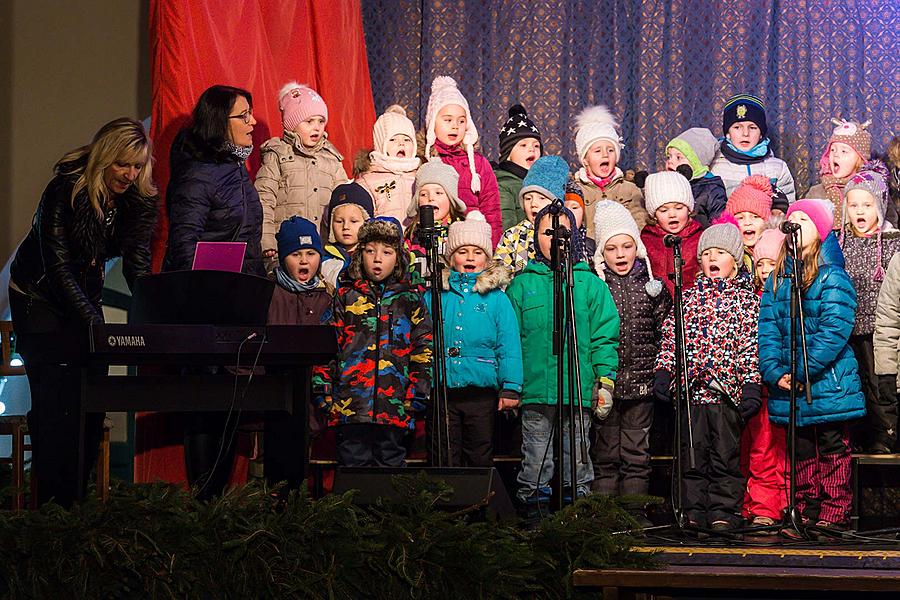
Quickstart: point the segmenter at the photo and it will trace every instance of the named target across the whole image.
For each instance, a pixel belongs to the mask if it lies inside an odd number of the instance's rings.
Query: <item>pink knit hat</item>
[[[752,175],[743,179],[738,187],[733,191],[726,204],[725,210],[733,215],[743,212],[750,212],[767,221],[771,216],[772,194],[772,189],[769,179],[762,175]]]
[[[293,131],[298,124],[314,116],[322,116],[327,124],[328,116],[328,109],[323,99],[316,91],[305,85],[292,81],[285,85],[279,93],[279,107],[281,111],[283,127],[287,131]]]
[[[803,212],[812,220],[816,227],[820,241],[824,241],[825,239],[832,230],[834,222],[834,207],[833,203],[827,200],[817,199],[802,199],[791,204],[786,215],[786,219],[795,212]]]
[[[779,229],[765,229],[754,246],[753,255],[754,264],[763,259],[777,260],[780,251],[784,243],[785,235]]]

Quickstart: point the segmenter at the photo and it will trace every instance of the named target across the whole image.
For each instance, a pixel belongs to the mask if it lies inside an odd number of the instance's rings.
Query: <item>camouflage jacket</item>
[[[364,279],[352,280],[341,286],[335,297],[333,321],[337,330],[339,350],[337,360],[326,367],[313,367],[313,388],[318,405],[329,414],[329,425],[352,423],[373,423],[408,428],[414,428],[413,407],[422,407],[430,393],[432,349],[432,321],[422,296],[410,286],[408,279],[377,284]]]

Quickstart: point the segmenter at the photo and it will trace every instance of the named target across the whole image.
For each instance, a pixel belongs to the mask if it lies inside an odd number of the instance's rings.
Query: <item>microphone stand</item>
[[[789,501],[784,513],[795,530],[805,534],[802,528],[802,519],[796,504],[796,435],[798,412],[798,389],[802,386],[805,394],[807,405],[812,404],[808,366],[807,344],[805,329],[805,318],[802,301],[802,285],[804,278],[804,266],[801,258],[802,236],[799,227],[791,229],[789,246],[792,265],[792,273],[782,275],[786,279],[791,280],[790,329],[790,359],[791,381],[789,400],[788,440],[789,458]],[[798,327],[800,334],[800,343],[803,360],[803,372],[804,380],[801,385],[795,377],[798,371]]]
[[[446,354],[444,336],[442,302],[441,295],[443,284],[442,272],[444,265],[439,252],[440,237],[446,228],[434,224],[434,206],[420,206],[420,220],[417,236],[425,249],[429,273],[432,314],[434,370],[432,378],[431,397],[431,423],[432,437],[430,445],[432,465],[440,467],[450,466],[450,448],[448,398],[446,368]]]
[[[573,343],[565,340],[571,335],[574,340],[574,320],[574,305],[572,301],[574,288],[573,268],[570,250],[571,230],[560,226],[560,216],[564,204],[557,198],[550,207],[551,229],[546,232],[551,236],[551,269],[553,273],[553,318],[552,349],[557,361],[557,403],[554,444],[553,475],[551,482],[551,508],[561,510],[565,504],[565,499],[563,470],[565,466],[563,455],[564,449],[563,432],[565,428],[564,412],[565,408],[564,397],[566,368],[568,364],[569,411],[569,434],[571,503],[577,498],[577,468],[575,462],[574,419],[576,415],[575,398],[575,388],[578,393],[578,411],[581,407],[580,385],[576,384],[573,378],[574,370],[571,366]],[[567,300],[565,291],[567,286],[569,291]],[[563,345],[567,355],[563,358]]]
[[[691,470],[696,467],[692,429],[691,402],[691,393],[688,379],[687,358],[684,333],[683,290],[683,269],[684,261],[681,250],[681,238],[677,236],[666,236],[666,245],[672,248],[673,255],[674,273],[669,276],[674,282],[673,314],[674,318],[675,360],[675,392],[676,398],[674,403],[676,420],[675,429],[675,470],[673,474],[672,497],[672,506],[677,528],[684,529],[687,523],[683,504],[684,446],[684,421],[687,425],[688,459]]]

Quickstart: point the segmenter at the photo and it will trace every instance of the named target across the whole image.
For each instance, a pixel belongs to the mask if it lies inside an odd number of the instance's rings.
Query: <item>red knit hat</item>
[[[752,175],[742,180],[741,184],[733,191],[727,202],[725,210],[733,215],[743,212],[750,212],[766,220],[771,217],[772,195],[772,188],[769,179],[762,175]]]

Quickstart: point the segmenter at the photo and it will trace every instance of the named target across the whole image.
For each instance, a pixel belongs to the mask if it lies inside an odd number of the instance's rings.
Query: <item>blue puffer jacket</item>
[[[494,264],[481,273],[444,272],[444,290],[441,297],[448,388],[474,386],[521,392],[523,383],[522,355],[518,321],[509,298],[500,288],[510,282],[509,272],[504,266]],[[426,303],[431,311],[431,292],[425,292]]]
[[[821,249],[818,276],[803,297],[812,404],[807,404],[804,393],[798,397],[798,426],[844,421],[865,416],[865,402],[861,387],[856,359],[847,342],[854,325],[856,305],[856,293],[849,277],[845,271],[843,257],[833,232],[826,239]],[[789,393],[777,386],[778,379],[790,372],[790,281],[780,280],[777,292],[773,292],[774,277],[769,277],[761,300],[759,332],[760,371],[769,390],[768,406],[771,421],[778,424],[786,424],[789,416]],[[799,363],[795,381],[803,381],[803,358],[798,346]],[[785,264],[785,271],[792,271],[789,259]]]
[[[231,157],[225,160],[218,158],[199,158],[193,154],[182,131],[175,139],[171,153],[171,178],[167,188],[166,199],[169,228],[167,249],[163,266],[163,271],[188,270],[192,267],[197,241],[228,242],[247,242],[243,272],[265,277],[261,251],[262,221],[263,213],[258,194],[243,163]]]

